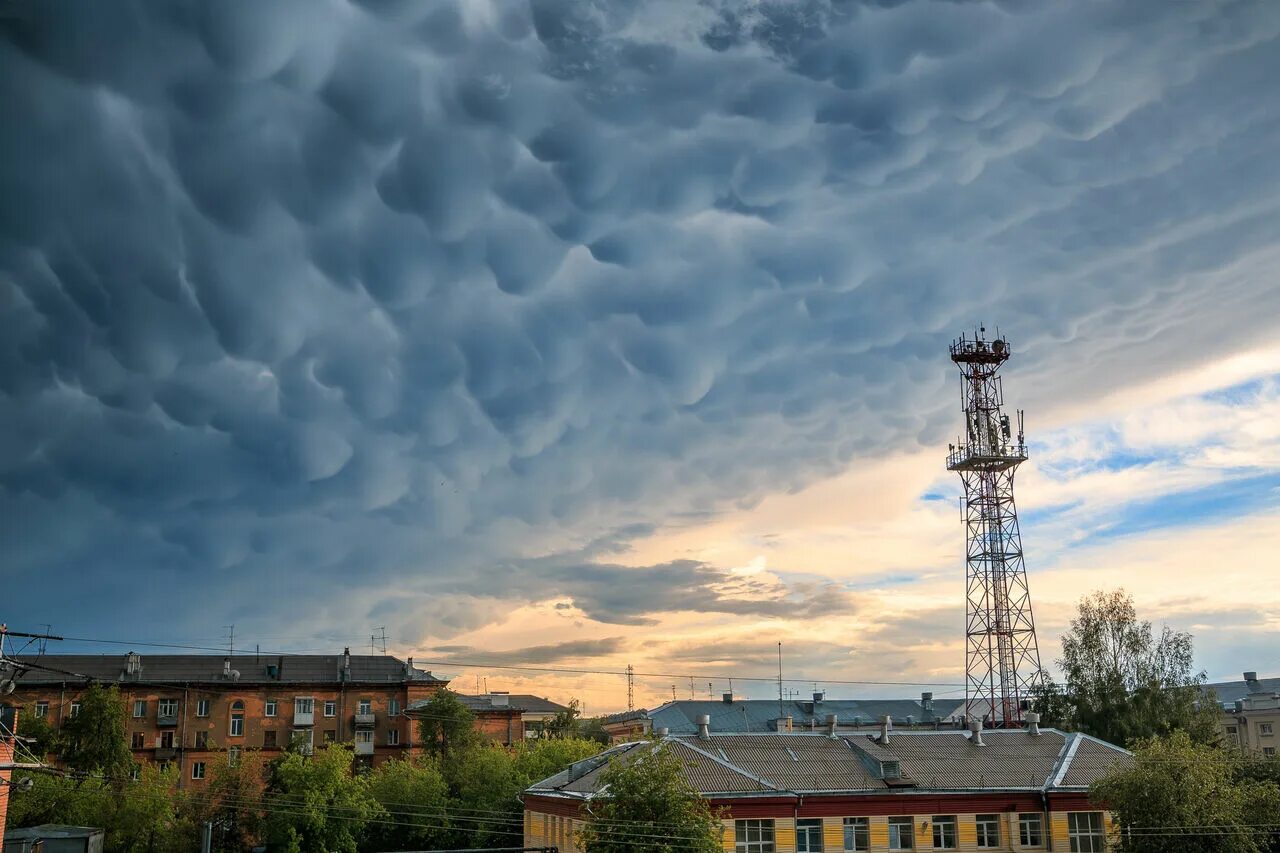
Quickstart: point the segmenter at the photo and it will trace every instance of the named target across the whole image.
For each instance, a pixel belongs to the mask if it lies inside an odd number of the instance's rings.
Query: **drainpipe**
[[[183,786],[184,775],[183,770],[183,758],[186,754],[185,750],[186,744],[188,704],[189,684],[184,684],[184,689],[182,703],[182,719],[180,733],[180,747],[178,765],[178,787],[180,790]]]

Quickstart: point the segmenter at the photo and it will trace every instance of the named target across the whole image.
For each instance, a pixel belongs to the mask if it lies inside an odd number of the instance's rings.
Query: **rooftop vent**
[[[921,697],[921,705],[922,709],[927,715],[931,713],[933,709],[933,692],[922,692]]]
[[[881,720],[881,727],[880,736],[878,742],[882,745],[888,745],[892,721],[891,716],[885,714]]]
[[[494,691],[489,694],[489,703],[495,707],[509,707],[509,691]]]
[[[1247,671],[1243,673],[1244,681],[1249,682],[1257,681],[1257,671]]]
[[[981,718],[971,718],[968,724],[969,731],[971,732],[971,742],[974,746],[981,747],[986,746],[982,739],[983,725]]]
[[[733,692],[723,692],[722,695],[722,702],[726,704],[732,704],[734,700]]]
[[[825,692],[820,691],[816,691],[812,693],[812,698],[815,705],[821,703],[825,698]]]
[[[1032,736],[1039,736],[1041,733],[1039,726],[1040,718],[1039,714],[1035,712],[1028,712],[1025,716],[1028,734]]]
[[[780,717],[775,720],[775,730],[779,732],[791,732],[793,723],[791,716],[786,717]]]
[[[827,736],[835,739],[838,725],[838,715],[834,714],[828,714],[826,719]]]
[[[708,740],[710,736],[709,728],[710,720],[710,715],[704,714],[698,716],[697,720],[698,730],[698,738],[702,740]]]
[[[656,736],[660,738],[666,738],[669,734],[669,728],[665,727],[659,727],[656,731]]]

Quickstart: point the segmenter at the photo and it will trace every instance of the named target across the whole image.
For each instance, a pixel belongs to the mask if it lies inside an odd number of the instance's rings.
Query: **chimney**
[[[491,705],[495,707],[509,707],[509,691],[492,691],[488,697]]]
[[[669,729],[666,727],[661,727],[656,730],[656,735],[660,738],[664,738],[668,737],[669,733]]]
[[[838,722],[838,716],[835,714],[828,714],[826,717],[827,736],[835,739],[836,735]]]
[[[812,695],[814,705],[816,706],[822,702],[825,697],[825,693],[820,691],[815,691]]]
[[[884,715],[881,719],[881,728],[879,740],[879,744],[887,746],[889,742],[889,735],[891,728],[892,720],[890,715]]]
[[[343,665],[344,669],[349,669],[351,661],[350,651],[349,647],[345,647],[343,654]]]
[[[131,650],[126,656],[126,665],[125,670],[127,675],[136,676],[140,673],[140,656]]]
[[[974,746],[981,747],[986,746],[982,739],[983,724],[981,718],[974,718],[969,719],[968,727],[971,733],[971,742]]]
[[[228,657],[224,658],[223,673],[222,673],[224,678],[230,678],[231,672],[231,659]]]
[[[722,695],[722,702],[726,704],[732,704],[734,700],[733,692],[723,692]]]
[[[1040,718],[1038,712],[1028,712],[1025,716],[1027,726],[1028,734],[1032,736],[1038,736],[1041,734],[1039,726]]]
[[[405,675],[406,679],[412,679],[414,674],[414,670],[413,657],[409,656],[407,659],[405,665]]]
[[[792,732],[792,717],[780,717],[775,720],[775,730],[778,732]]]
[[[908,727],[914,726],[915,722],[914,715],[906,715],[905,722]]]
[[[1243,675],[1246,685],[1252,693],[1257,687],[1257,671],[1245,671]]]
[[[933,696],[933,692],[922,692],[921,697],[921,703],[922,709],[927,715],[931,713],[933,709],[933,703],[932,705]]]
[[[697,720],[698,730],[698,738],[702,740],[708,740],[710,736],[709,728],[710,720],[710,715],[704,714],[698,716]]]

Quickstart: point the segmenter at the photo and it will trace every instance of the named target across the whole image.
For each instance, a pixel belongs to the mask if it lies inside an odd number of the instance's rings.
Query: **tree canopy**
[[[283,853],[303,853],[322,850],[331,853],[356,853],[364,826],[372,821],[386,820],[389,816],[370,791],[365,776],[352,776],[353,749],[344,743],[320,748],[311,756],[296,752],[286,752],[271,768],[263,836],[270,847]]]
[[[107,687],[94,683],[89,686],[80,697],[80,707],[78,713],[67,720],[57,740],[57,746],[61,761],[71,770],[82,774],[97,775],[118,779],[127,777],[133,771],[133,761],[127,738],[124,703],[117,688],[113,685]]]
[[[1187,732],[1177,731],[1166,737],[1144,739],[1135,744],[1134,762],[1130,767],[1118,769],[1094,784],[1090,794],[1112,811],[1120,828],[1120,849],[1128,853],[1152,853],[1174,849],[1194,853],[1264,853],[1280,821],[1280,789],[1274,781],[1251,778],[1240,770],[1254,762],[1209,744],[1195,741]]]
[[[1217,709],[1212,701],[1203,701],[1201,690],[1205,674],[1194,669],[1192,636],[1164,627],[1157,635],[1149,621],[1138,619],[1132,597],[1122,590],[1109,592],[1099,591],[1081,600],[1070,630],[1062,637],[1062,656],[1058,661],[1066,682],[1064,694],[1048,689],[1037,702],[1046,722],[1081,731],[1119,745],[1129,745],[1149,737],[1166,735],[1183,729],[1202,742],[1217,737]]]
[[[685,763],[665,746],[645,750],[630,761],[624,754],[603,771],[601,782],[609,793],[592,804],[594,818],[581,833],[580,847],[589,853],[720,853],[722,824],[710,805],[685,779],[682,772]]]
[[[429,754],[442,757],[448,756],[452,752],[459,752],[475,745],[480,740],[475,728],[475,714],[460,701],[457,694],[446,689],[441,689],[434,694],[431,699],[420,711],[419,728],[420,741]]]

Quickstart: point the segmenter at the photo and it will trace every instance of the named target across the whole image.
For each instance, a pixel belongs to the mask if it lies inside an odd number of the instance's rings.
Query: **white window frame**
[[[294,714],[314,714],[314,697],[307,696],[305,697],[294,697]]]
[[[228,749],[228,764],[233,767],[238,765],[241,755],[241,748],[238,746],[230,746]]]
[[[1106,848],[1104,821],[1100,811],[1068,812],[1068,828],[1069,848],[1072,853],[1103,853]]]
[[[34,703],[34,715],[39,718],[44,718],[48,716],[49,704],[47,701],[39,701]]]
[[[70,704],[69,713],[69,717],[76,717],[80,712],[82,705],[80,701],[72,701]]]
[[[397,717],[400,713],[400,704],[398,698],[392,698],[388,700],[388,709],[387,714],[391,717]]]
[[[134,719],[146,718],[147,704],[146,699],[134,699],[133,706],[132,715]]]
[[[1020,845],[1026,847],[1044,847],[1044,821],[1042,813],[1019,813],[1019,837]]]
[[[870,850],[870,822],[868,817],[846,817],[843,821],[843,827],[844,849],[845,853],[859,853]]]
[[[178,713],[178,700],[173,698],[158,699],[157,712],[158,717],[176,717]],[[171,709],[167,714],[164,710],[166,707]]]
[[[304,747],[303,754],[312,754],[314,751],[314,729],[309,727],[291,729],[291,734],[290,747],[302,740]]]
[[[229,715],[229,724],[228,733],[229,737],[243,737],[245,730],[245,716],[244,705],[242,701],[237,700],[232,703]]]
[[[933,849],[953,850],[958,849],[958,821],[956,815],[937,815],[932,817],[932,831]]]
[[[1262,752],[1265,757],[1271,757],[1276,755],[1276,747],[1267,746],[1262,748]]]
[[[198,699],[196,703],[196,716],[202,718],[206,718],[210,716],[210,700],[206,698],[207,699]]]
[[[980,814],[975,816],[977,847],[981,849],[998,849],[1001,845],[1000,818],[998,814]],[[994,838],[990,835],[994,831]]]
[[[336,700],[325,700],[323,704],[323,716],[327,718],[331,718],[336,716],[336,712],[337,704]]]
[[[387,746],[399,746],[399,730],[395,728],[392,728],[387,730]]]
[[[743,819],[735,821],[735,853],[776,853],[776,840],[775,823],[773,819]]]
[[[823,824],[821,818],[798,818],[796,822],[796,853],[823,853]]]
[[[354,734],[354,741],[357,743],[365,743],[372,744],[374,741],[374,731],[371,729],[357,729]]]
[[[278,717],[278,700],[274,699],[269,699],[264,701],[264,717]]]
[[[192,773],[191,778],[194,780],[201,780],[205,778],[206,765],[204,761],[194,761],[192,764]]]
[[[371,699],[359,699],[357,705],[357,714],[369,714],[373,713],[372,708],[372,703]]]
[[[889,850],[915,850],[914,837],[914,818],[909,816],[890,816],[888,820],[889,838]]]
[[[1272,723],[1259,723],[1259,731],[1261,735],[1274,735],[1273,725]]]

